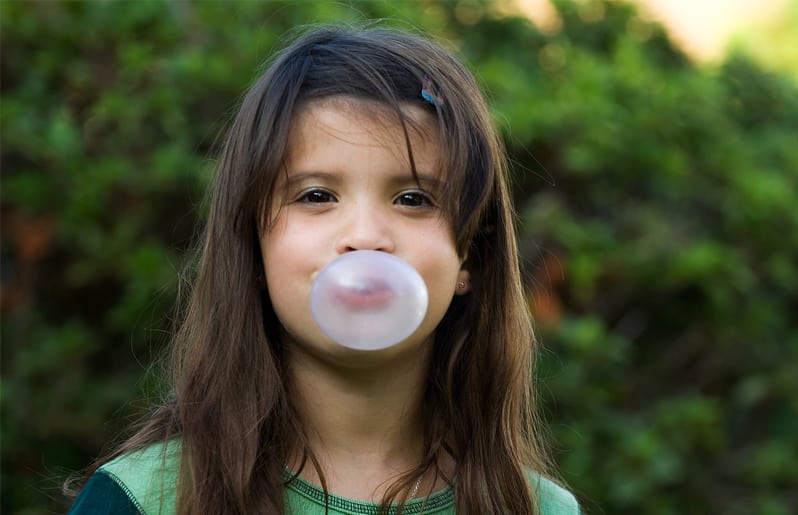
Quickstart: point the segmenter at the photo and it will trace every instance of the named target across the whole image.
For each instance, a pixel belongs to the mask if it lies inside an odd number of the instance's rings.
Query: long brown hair
[[[375,100],[390,107],[405,124],[400,106],[415,102],[437,116],[446,182],[444,210],[453,227],[458,253],[466,257],[472,283],[471,294],[455,297],[437,329],[424,397],[424,458],[417,468],[399,478],[383,497],[383,512],[393,501],[402,505],[413,484],[428,471],[443,475],[438,466],[446,456],[454,459],[454,473],[443,477],[455,488],[457,513],[535,513],[538,505],[527,478],[528,471],[546,472],[533,412],[532,374],[535,343],[521,285],[504,151],[477,83],[465,67],[441,47],[422,37],[386,28],[332,27],[313,28],[280,53],[248,92],[228,132],[215,179],[196,278],[180,328],[175,337],[171,365],[173,398],[160,407],[136,434],[107,459],[154,442],[180,437],[182,454],[178,490],[179,513],[284,513],[284,468],[290,448],[304,449],[304,458],[323,478],[287,389],[286,356],[279,336],[279,323],[267,294],[257,281],[263,274],[259,245],[259,221],[266,219],[283,162],[288,132],[294,112],[303,101],[338,95]]]

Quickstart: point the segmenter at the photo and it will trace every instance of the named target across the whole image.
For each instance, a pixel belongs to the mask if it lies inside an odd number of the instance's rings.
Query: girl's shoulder
[[[528,472],[528,478],[531,486],[534,490],[538,499],[541,515],[579,515],[581,511],[579,504],[574,495],[570,492],[550,479],[534,472]]]
[[[75,514],[88,513],[113,513],[118,509],[113,507],[126,506],[126,513],[148,514],[152,513],[171,514],[175,512],[177,474],[180,446],[179,441],[175,440],[167,442],[154,444],[123,454],[99,467],[81,491],[70,512]],[[103,510],[106,505],[109,510]]]
[[[175,514],[177,473],[179,468],[180,444],[179,439],[167,442],[154,444],[123,454],[101,466],[84,487],[72,507],[71,514],[123,513],[136,514]],[[541,515],[577,515],[581,513],[579,505],[573,494],[553,481],[535,472],[528,472],[528,479],[537,496]]]

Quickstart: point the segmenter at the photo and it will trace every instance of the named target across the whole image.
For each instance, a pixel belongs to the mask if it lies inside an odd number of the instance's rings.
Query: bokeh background
[[[592,514],[791,514],[798,508],[798,1],[780,1],[778,14],[708,52],[694,45],[736,2],[671,2],[692,5],[693,40],[682,22],[666,30],[651,5],[599,1],[225,2],[4,1],[0,2],[2,181],[2,378],[0,384],[2,463],[2,513],[37,514],[64,512],[67,505],[59,490],[64,477],[85,466],[141,412],[158,387],[156,360],[168,342],[181,277],[204,214],[204,189],[212,172],[219,135],[241,96],[288,30],[309,23],[387,18],[387,23],[429,31],[466,60],[488,92],[510,153],[529,301],[545,351],[537,375],[553,451],[563,477]]]

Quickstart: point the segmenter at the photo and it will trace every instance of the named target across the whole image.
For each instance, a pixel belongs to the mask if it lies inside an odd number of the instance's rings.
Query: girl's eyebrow
[[[435,174],[423,173],[416,173],[415,177],[411,174],[397,174],[387,178],[390,185],[398,186],[409,184],[416,184],[416,178],[420,184],[428,188],[439,189],[443,186],[443,181]],[[335,182],[339,180],[338,174],[331,172],[308,171],[308,172],[288,173],[286,183],[288,187],[310,180],[321,180],[327,182]]]
[[[411,174],[403,175],[397,175],[391,178],[390,182],[397,185],[406,184],[416,184],[417,182],[426,187],[436,190],[442,188],[443,182],[437,175],[417,172],[415,176]]]
[[[295,184],[304,182],[310,180],[322,180],[328,182],[334,181],[336,178],[336,173],[313,171],[311,172],[300,172],[287,174],[286,179],[286,185],[290,187]]]

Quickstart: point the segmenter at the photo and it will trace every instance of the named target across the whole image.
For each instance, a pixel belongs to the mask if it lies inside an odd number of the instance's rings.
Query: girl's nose
[[[357,250],[375,250],[393,253],[395,249],[395,244],[390,222],[386,216],[373,209],[353,209],[347,215],[346,219],[342,225],[336,244],[336,249],[339,254]]]

